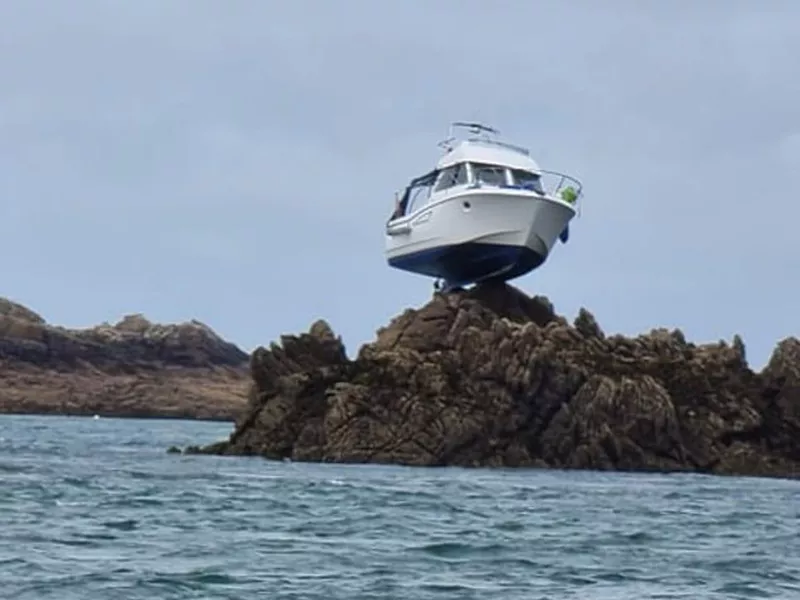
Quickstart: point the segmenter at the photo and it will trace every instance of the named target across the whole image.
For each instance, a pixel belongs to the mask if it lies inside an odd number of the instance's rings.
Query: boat
[[[434,278],[436,289],[448,290],[489,281],[507,281],[524,275],[541,266],[548,258],[557,240],[568,242],[570,221],[579,213],[582,185],[578,179],[562,173],[541,169],[527,148],[501,141],[497,129],[478,123],[456,122],[451,125],[448,137],[438,145],[445,151],[432,171],[411,180],[405,189],[396,195],[394,211],[386,224],[385,255],[390,267]],[[462,131],[469,133],[462,140],[456,134]]]

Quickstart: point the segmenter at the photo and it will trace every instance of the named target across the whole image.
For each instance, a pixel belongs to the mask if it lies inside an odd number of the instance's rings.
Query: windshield
[[[439,171],[432,171],[432,172],[412,180],[402,196],[391,217],[393,219],[402,216],[410,214],[428,202],[433,186]]]
[[[514,169],[511,172],[513,178],[514,184],[520,188],[533,190],[541,194],[546,193],[542,184],[541,177],[537,174],[527,171]]]
[[[472,163],[475,183],[497,186],[506,186],[506,181],[505,168],[500,166],[477,163]]]

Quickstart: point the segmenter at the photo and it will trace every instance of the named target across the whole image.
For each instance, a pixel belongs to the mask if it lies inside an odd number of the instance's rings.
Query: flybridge
[[[527,148],[498,140],[491,136],[499,136],[500,132],[496,129],[476,122],[454,122],[451,125],[448,137],[437,145],[442,148],[447,152],[451,151],[455,148],[455,144],[459,139],[455,132],[459,129],[465,129],[475,136],[466,138],[468,142],[504,148],[520,153],[526,156],[530,156],[530,152]]]

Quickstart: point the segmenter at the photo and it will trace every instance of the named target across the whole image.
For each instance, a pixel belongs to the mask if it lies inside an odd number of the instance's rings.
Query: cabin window
[[[446,168],[442,171],[434,191],[442,191],[457,185],[462,185],[467,183],[467,172],[465,164],[457,164]]]
[[[511,172],[513,179],[514,185],[526,189],[531,189],[541,194],[545,194],[540,175],[527,171],[514,169]]]
[[[430,198],[436,178],[437,173],[433,172],[424,177],[417,179],[411,184],[406,193],[407,197],[404,203],[406,208],[404,214],[410,214],[427,204]]]
[[[476,163],[472,163],[472,168],[475,182],[486,185],[497,186],[504,186],[507,184],[506,179],[506,168],[494,165]]]

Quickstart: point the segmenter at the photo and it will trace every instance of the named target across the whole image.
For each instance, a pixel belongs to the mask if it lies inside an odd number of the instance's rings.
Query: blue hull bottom
[[[526,247],[493,244],[467,243],[463,244],[439,247],[389,259],[389,265],[395,268],[441,279],[451,285],[466,285],[487,279],[506,281],[522,276],[541,265],[546,258]]]

